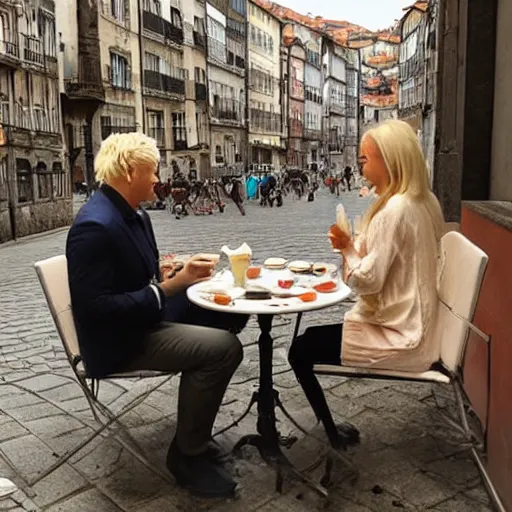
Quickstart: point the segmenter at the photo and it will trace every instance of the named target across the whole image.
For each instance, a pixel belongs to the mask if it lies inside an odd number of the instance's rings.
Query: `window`
[[[52,171],[53,193],[53,197],[64,197],[66,193],[66,174],[60,162],[54,162],[52,166]]]
[[[0,158],[0,201],[4,201],[8,199],[8,195],[7,170],[7,157],[2,157],[4,158]]]
[[[182,150],[187,148],[186,129],[185,121],[186,117],[184,112],[173,112],[172,115],[172,124],[174,147],[175,150]]]
[[[240,14],[244,16],[245,16],[246,12],[246,4],[245,0],[230,0],[229,4],[231,8]]]
[[[215,162],[219,164],[220,162],[220,164],[224,163],[224,158],[222,152],[222,148],[220,145],[216,145],[215,150]]]
[[[17,181],[18,203],[22,203],[34,201],[33,200],[32,169],[29,161],[25,159],[16,159]]]
[[[148,70],[156,72],[160,72],[160,57],[154,54],[153,54],[146,52],[145,55],[145,69]]]
[[[110,53],[111,63],[110,71],[111,77],[111,85],[114,87],[124,89],[131,89],[131,71],[127,59],[115,53]]]
[[[34,125],[35,130],[41,132],[50,132],[50,124],[47,113],[43,106],[38,105],[34,105],[33,109],[32,109]]]
[[[204,35],[204,21],[203,19],[196,16],[194,16],[194,32],[196,32],[201,35]]]
[[[194,78],[195,82],[203,84],[206,84],[206,73],[204,69],[195,66],[194,71]]]
[[[143,10],[146,11],[150,12],[159,16],[161,16],[161,5],[159,0],[144,0],[143,3]]]
[[[226,43],[226,39],[224,26],[222,24],[210,17],[207,17],[207,27],[208,35],[214,39],[224,44]]]
[[[149,136],[155,139],[159,147],[165,147],[164,113],[160,111],[147,111],[148,118]]]
[[[121,23],[125,23],[126,19],[126,7],[125,0],[110,0],[111,16]]]
[[[182,23],[181,14],[179,10],[173,7],[171,7],[171,19],[172,25],[176,27],[177,28],[182,29]]]
[[[272,54],[274,50],[274,41],[271,35],[252,25],[251,26],[251,44],[257,48],[268,54]]]
[[[43,39],[44,51],[45,55],[51,57],[56,58],[56,33],[55,18],[51,13],[39,8],[39,13],[38,26],[40,35]]]
[[[38,187],[38,199],[48,199],[51,197],[52,185],[52,178],[51,174],[48,170],[47,165],[43,162],[39,162],[36,167],[36,171]]]

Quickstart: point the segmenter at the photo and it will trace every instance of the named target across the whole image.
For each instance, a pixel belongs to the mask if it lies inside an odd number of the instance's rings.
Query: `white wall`
[[[498,0],[496,66],[494,108],[493,139],[491,174],[491,200],[505,200],[512,201],[512,98],[510,94],[510,85],[512,81],[512,42],[509,25],[512,18],[512,0]]]

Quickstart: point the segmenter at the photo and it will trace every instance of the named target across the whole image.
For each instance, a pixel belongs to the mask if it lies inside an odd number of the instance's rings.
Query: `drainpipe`
[[[145,109],[144,86],[144,66],[143,37],[143,24],[142,9],[141,0],[137,0],[138,20],[139,31],[138,32],[139,60],[141,87],[141,97],[142,119],[142,127],[143,133],[146,133],[146,114]]]
[[[247,175],[249,171],[251,148],[249,139],[250,125],[250,117],[249,94],[250,81],[249,70],[250,70],[249,63],[249,24],[249,18],[247,10],[248,4],[246,8],[246,16],[245,27],[246,31],[245,44],[245,79],[244,83],[245,89],[245,107],[244,111],[246,134],[246,156],[245,171]]]

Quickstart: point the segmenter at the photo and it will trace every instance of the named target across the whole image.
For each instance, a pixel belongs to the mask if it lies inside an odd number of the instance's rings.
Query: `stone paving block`
[[[480,478],[479,472],[469,452],[460,452],[462,453],[452,455],[445,458],[434,461],[424,466],[424,471],[437,475],[442,479],[446,479],[453,485],[457,485],[463,488],[477,484]]]
[[[58,408],[46,402],[43,402],[16,408],[11,410],[10,413],[13,417],[19,421],[24,422],[58,415],[62,413]]]
[[[37,474],[51,466],[55,461],[54,452],[41,441],[33,435],[27,435],[0,443],[0,448],[16,469],[20,474],[29,479],[36,476]]]
[[[406,497],[407,501],[419,507],[429,508],[454,497],[459,492],[447,483],[433,478],[421,472],[416,472],[408,478],[399,484],[391,487],[389,491],[400,496]]]
[[[87,481],[75,470],[67,464],[61,467],[33,486],[33,490],[36,494],[32,500],[40,507],[45,507],[75,493],[82,488],[88,485]]]
[[[75,419],[67,415],[61,414],[54,416],[44,417],[25,422],[25,425],[27,429],[40,438],[52,438],[57,437],[65,433],[82,428],[84,425]]]
[[[96,489],[89,489],[47,508],[45,512],[121,512],[123,511],[108,498]],[[160,509],[162,512],[166,509]]]
[[[463,495],[458,494],[453,498],[448,500],[429,509],[430,511],[435,512],[492,512],[494,509],[489,505],[485,505],[477,501],[472,500]]]
[[[78,383],[72,382],[67,379],[67,383],[49,390],[41,392],[41,396],[51,401],[60,402],[73,399],[84,396],[82,391]]]
[[[100,437],[93,441],[86,447],[71,459],[72,465],[91,482],[96,482],[109,476],[116,471],[123,449],[120,445],[113,440],[108,438],[104,440]]]
[[[27,435],[29,431],[16,421],[10,420],[2,423],[0,427],[0,442],[1,442]]]
[[[115,472],[103,479],[99,480],[96,484],[99,489],[114,502],[122,508],[131,510],[136,508],[142,503],[146,502],[154,496],[168,490],[167,492],[174,492],[174,487],[152,473],[147,468],[127,454],[123,454],[117,465]]]

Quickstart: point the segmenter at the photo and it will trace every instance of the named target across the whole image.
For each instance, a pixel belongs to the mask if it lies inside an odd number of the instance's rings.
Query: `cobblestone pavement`
[[[318,497],[296,482],[286,482],[283,495],[274,492],[274,474],[249,447],[232,467],[243,486],[239,500],[212,503],[191,498],[187,493],[153,475],[111,438],[96,441],[72,458],[68,464],[31,488],[23,484],[54,462],[55,457],[84,439],[95,425],[78,385],[74,383],[32,266],[36,260],[63,253],[66,231],[60,231],[0,248],[0,475],[15,480],[22,490],[0,503],[0,510],[40,510],[74,512],[144,512],[213,510],[221,512],[240,511],[317,511],[324,505]],[[349,420],[361,428],[362,444],[348,453],[361,472],[355,484],[343,479],[343,468],[337,468],[338,481],[331,492],[331,509],[358,512],[400,510],[449,512],[490,511],[489,501],[468,452],[460,447],[460,440],[444,426],[434,406],[436,401],[449,410],[452,406],[450,395],[437,387],[435,397],[430,385],[396,384],[336,378],[322,378],[330,402],[339,419]],[[224,242],[234,247],[246,240],[253,248],[256,260],[261,262],[269,255],[335,262],[324,233],[333,221],[336,198],[323,191],[314,203],[287,200],[283,209],[263,209],[255,204],[249,204],[247,217],[242,217],[232,204],[223,215],[188,218],[178,221],[165,212],[151,212],[161,250],[177,252],[217,251]],[[175,426],[177,379],[172,380],[124,418],[127,426],[157,464],[164,467],[165,454]],[[257,325],[251,322],[241,337],[245,347],[245,358],[227,393],[216,426],[225,426],[243,411],[258,380]],[[276,388],[293,415],[306,426],[313,426],[313,417],[286,363],[286,353],[292,330],[291,318],[277,318],[275,322],[274,372]],[[287,452],[299,467],[309,468],[321,451],[317,442],[300,434],[298,442]],[[100,394],[102,400],[120,408],[125,396],[136,391],[138,384],[126,379],[115,384],[103,383]],[[238,426],[219,438],[228,447],[242,434],[255,431],[254,411]],[[339,322],[344,309],[340,307],[306,316],[306,323]],[[354,192],[343,197],[349,213],[358,214],[366,205]],[[294,433],[292,425],[279,415],[282,434]]]

